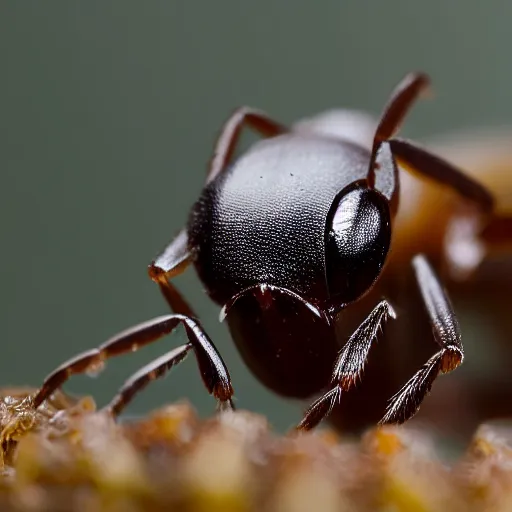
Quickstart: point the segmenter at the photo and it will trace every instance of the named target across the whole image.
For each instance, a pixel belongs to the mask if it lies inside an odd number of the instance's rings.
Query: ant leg
[[[417,411],[423,400],[429,392],[434,381],[440,372],[447,373],[458,367],[463,361],[464,355],[459,325],[451,304],[437,277],[424,255],[416,255],[412,262],[418,284],[432,327],[435,341],[440,345],[441,349],[425,363],[407,383],[391,399],[384,416],[379,424],[394,423],[403,423],[412,417]]]
[[[149,265],[148,270],[150,276],[153,281],[157,283],[165,299],[173,312],[190,317],[196,317],[194,311],[182,295],[170,281],[170,279],[182,273],[188,266],[191,262],[191,255],[188,246],[187,234],[186,229],[182,229],[176,237],[154,261]]]
[[[287,132],[288,128],[275,121],[263,112],[249,107],[240,107],[229,118],[222,128],[221,133],[216,143],[210,163],[206,182],[209,183],[229,165],[239,140],[242,128],[246,125],[259,133],[264,137],[272,137]]]
[[[384,321],[389,317],[395,318],[395,313],[392,306],[384,299],[376,306],[352,335],[342,349],[336,361],[331,381],[331,389],[315,401],[307,410],[302,420],[297,427],[298,430],[310,430],[316,426],[329,415],[333,408],[340,399],[342,391],[347,391],[356,384],[363,372],[366,361],[373,342],[377,335],[378,329],[382,327]]]
[[[133,399],[142,390],[152,381],[162,377],[176,365],[184,360],[192,347],[190,343],[181,346],[161,356],[140,369],[127,380],[125,382],[118,392],[108,405],[103,409],[109,411],[112,416],[117,417]]]
[[[494,207],[494,198],[490,191],[480,183],[474,180],[456,167],[440,157],[432,153],[409,140],[395,138],[388,141],[391,150],[400,165],[410,172],[419,174],[422,177],[431,179],[441,184],[449,186],[457,192],[463,197],[474,203],[483,214],[490,214]]]
[[[114,417],[118,417],[135,396],[148,386],[149,383],[164,376],[175,366],[186,358],[189,351],[193,348],[190,343],[181,346],[163,355],[141,368],[128,379],[124,383],[115,396],[103,409],[107,411]],[[234,411],[235,408],[231,398],[226,401],[219,403],[221,407],[226,407]]]
[[[391,152],[400,165],[408,171],[421,177],[428,178],[453,189],[463,198],[473,204],[461,206],[459,214],[453,215],[448,225],[444,246],[447,265],[452,278],[456,280],[463,280],[470,276],[484,259],[487,252],[499,249],[499,245],[510,239],[512,231],[512,221],[494,213],[495,200],[490,191],[485,187],[442,158],[433,154],[410,141],[401,139],[392,139],[382,144],[381,151],[388,145]],[[381,167],[384,175],[389,174],[387,168]]]
[[[427,75],[419,73],[411,73],[406,76],[394,90],[382,114],[374,137],[368,172],[368,180],[369,186],[381,189],[378,182],[381,168],[391,169],[389,150],[397,160],[399,164],[410,171],[418,173],[422,176],[451,187],[464,197],[475,203],[481,212],[485,214],[491,213],[494,205],[494,200],[492,195],[486,188],[440,157],[433,154],[410,141],[402,139],[392,138],[398,131],[404,119],[414,102],[428,89],[430,82]],[[384,195],[391,200],[391,196],[396,193],[393,186],[396,179],[390,184],[384,184]],[[378,158],[383,159],[381,163]]]
[[[108,358],[135,351],[153,342],[170,333],[180,324],[184,326],[189,342],[186,346],[186,352],[192,348],[204,383],[209,393],[214,395],[220,402],[229,402],[233,394],[233,390],[229,373],[220,355],[212,342],[197,321],[187,316],[179,314],[172,314],[155,318],[125,330],[111,338],[97,348],[82,353],[67,361],[52,372],[45,380],[34,398],[34,404],[36,408],[73,375],[101,370]],[[179,351],[177,356],[179,360]]]
[[[372,188],[375,182],[375,174],[376,160],[379,148],[383,142],[391,138],[398,131],[411,107],[420,96],[427,91],[430,85],[429,77],[425,74],[421,73],[410,73],[404,77],[400,83],[394,89],[385,107],[381,116],[374,136],[370,160],[368,175],[368,183]]]
[[[276,136],[289,130],[286,127],[268,117],[265,113],[248,107],[241,107],[232,114],[224,125],[215,146],[212,158],[210,163],[206,183],[210,182],[229,165],[235,150],[243,127],[247,125],[266,137]],[[186,229],[183,229],[177,236],[149,266],[149,272],[151,279],[157,283],[170,307],[174,312],[194,317],[194,313],[192,309],[178,291],[168,280],[182,273],[191,262],[191,256],[188,246]]]

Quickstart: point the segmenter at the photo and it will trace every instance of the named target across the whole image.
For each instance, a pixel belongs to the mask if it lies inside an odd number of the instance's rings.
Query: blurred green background
[[[417,106],[407,122],[406,134],[417,137],[469,126],[506,123],[512,119],[511,2],[455,0],[318,1],[305,0],[283,1],[70,1],[24,2],[2,0],[0,7],[0,151],[1,193],[0,384],[39,384],[47,372],[69,356],[97,344],[127,326],[168,311],[155,285],[147,278],[146,265],[183,225],[189,209],[201,189],[208,159],[220,126],[234,107],[245,104],[260,107],[286,123],[333,106],[355,107],[378,113],[393,86],[408,70],[425,70],[434,78],[435,99]],[[231,370],[239,406],[266,413],[277,427],[286,428],[298,420],[302,406],[275,397],[260,386],[245,369],[218,318],[218,308],[207,300],[192,270],[176,281],[195,307]],[[204,415],[215,407],[202,386],[191,357],[172,376],[155,384],[136,400],[129,411],[136,414],[181,397],[189,397]],[[185,339],[182,332],[138,353],[111,362],[99,378],[76,377],[65,388],[71,392],[92,393],[102,405],[133,370]]]

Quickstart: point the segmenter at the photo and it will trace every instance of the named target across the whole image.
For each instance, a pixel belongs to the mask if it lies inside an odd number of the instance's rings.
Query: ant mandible
[[[393,92],[376,128],[371,151],[355,142],[348,124],[345,136],[331,136],[304,122],[288,128],[261,112],[248,108],[238,109],[225,124],[216,145],[203,191],[191,211],[187,225],[148,268],[150,276],[159,286],[173,313],[135,326],[111,338],[100,347],[77,356],[50,374],[32,402],[36,408],[73,373],[83,372],[102,364],[106,358],[135,350],[166,335],[181,323],[189,341],[146,367],[125,384],[109,409],[118,413],[146,383],[166,372],[193,350],[206,388],[225,408],[233,408],[231,379],[225,364],[188,303],[170,281],[193,263],[211,299],[222,307],[220,319],[226,319],[233,339],[246,363],[262,383],[280,395],[304,399],[321,395],[308,409],[297,428],[306,431],[316,426],[361,376],[374,339],[388,317],[396,317],[389,301],[382,299],[343,345],[334,332],[339,313],[364,296],[380,278],[390,248],[393,222],[398,208],[399,180],[397,165],[455,190],[478,208],[484,218],[491,215],[494,199],[484,187],[447,162],[410,141],[394,137],[412,104],[430,84],[426,74],[416,73],[407,75]],[[438,374],[449,372],[461,364],[464,356],[459,326],[450,301],[427,259],[419,253],[411,261],[435,340],[441,347],[392,398],[380,423],[401,423],[414,416]],[[252,127],[264,137],[237,160],[233,158],[242,127]]]

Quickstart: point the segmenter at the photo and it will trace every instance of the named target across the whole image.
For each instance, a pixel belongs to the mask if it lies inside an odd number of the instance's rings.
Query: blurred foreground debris
[[[448,463],[440,457],[441,451],[427,434],[404,427],[369,430],[360,440],[346,439],[326,429],[310,434],[291,434],[280,436],[271,432],[264,417],[244,411],[228,412],[201,421],[187,403],[177,403],[156,411],[147,417],[116,424],[107,413],[88,408],[60,420],[57,426],[52,423],[41,423],[20,438],[1,479],[0,511],[140,511],[144,510],[245,511],[440,511],[512,511],[512,431],[484,425],[476,433],[465,454],[456,462]]]

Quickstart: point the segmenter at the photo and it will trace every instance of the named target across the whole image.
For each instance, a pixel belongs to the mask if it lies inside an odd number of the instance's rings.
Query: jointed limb
[[[381,144],[391,138],[397,133],[410,109],[420,96],[428,90],[430,83],[428,76],[422,73],[409,73],[395,88],[390,97],[387,104],[384,109],[379,121],[374,137],[370,161],[369,172],[368,179],[371,187],[375,181],[375,165],[377,154]]]
[[[387,155],[387,145],[400,165],[409,171],[450,187],[477,206],[482,214],[487,215],[492,212],[494,205],[493,195],[482,185],[439,156],[433,154],[409,140],[393,138],[398,131],[405,117],[414,103],[429,86],[429,80],[426,75],[419,73],[411,73],[406,76],[393,92],[381,116],[374,138],[368,173],[368,184],[382,190],[379,181],[380,166],[379,157],[384,160],[384,168],[389,167]],[[383,192],[386,197],[391,200],[392,192],[389,188],[389,184],[385,183]],[[381,148],[386,150],[382,155]]]
[[[341,351],[336,362],[331,380],[331,389],[314,402],[306,412],[304,418],[297,427],[300,430],[309,430],[313,428],[328,415],[339,400],[343,391],[348,391],[362,375],[372,343],[376,338],[378,331],[389,316],[395,319],[395,313],[392,306],[384,299],[376,306],[364,321],[351,336]]]
[[[462,363],[464,356],[459,325],[450,302],[431,266],[423,255],[417,255],[412,262],[419,288],[433,329],[434,337],[441,349],[429,359],[390,401],[385,414],[380,424],[405,422],[417,412],[438,374],[452,371]],[[361,377],[373,341],[376,337],[378,329],[389,316],[395,318],[394,311],[388,302],[384,300],[376,306],[367,318],[353,334],[343,348],[337,359],[331,381],[331,388],[311,405],[298,427],[299,430],[308,430],[314,427],[328,415],[341,397],[343,392],[353,387]]]
[[[221,133],[216,143],[212,159],[211,160],[207,177],[207,183],[214,179],[217,175],[224,171],[230,163],[234,154],[243,126],[250,127],[264,137],[272,137],[287,132],[288,128],[271,118],[264,112],[248,107],[241,107],[234,112],[223,126]]]
[[[435,340],[442,349],[431,357],[425,364],[404,386],[398,393],[393,396],[389,404],[385,415],[380,423],[403,423],[414,415],[425,397],[429,392],[434,381],[440,372],[445,373],[452,371],[462,363],[464,356],[459,325],[451,304],[436,275],[423,255],[417,255],[412,262],[418,284],[432,327]]]
[[[220,355],[212,342],[197,321],[184,315],[172,314],[159,317],[137,325],[114,336],[98,347],[78,355],[61,365],[47,377],[39,391],[34,398],[34,407],[38,407],[45,400],[57,389],[61,387],[72,375],[100,370],[108,358],[135,351],[142,347],[151,343],[170,333],[180,324],[184,326],[189,342],[183,348],[183,353],[178,350],[176,354],[177,362],[181,361],[188,350],[193,349],[203,381],[209,393],[214,395],[220,402],[230,402],[233,392],[229,373]]]
[[[128,379],[125,382],[111,401],[104,409],[108,411],[115,417],[119,416],[125,408],[133,399],[142,390],[152,381],[164,376],[168,372],[175,366],[184,360],[192,348],[192,344],[189,343],[172,350],[163,355],[141,368]]]
[[[188,266],[191,262],[191,255],[188,249],[188,239],[186,229],[183,229],[156,259],[150,264],[148,269],[151,279],[157,283],[166,301],[173,312],[191,317],[196,316],[192,308],[181,294],[170,281],[170,279],[182,273]]]
[[[252,128],[265,137],[275,136],[288,131],[286,127],[273,119],[263,112],[247,107],[241,107],[234,112],[223,126],[221,133],[216,143],[212,158],[210,163],[206,182],[208,183],[228,167],[232,159],[243,127],[247,126]],[[194,312],[179,292],[169,280],[183,272],[191,262],[191,256],[188,246],[186,229],[184,228],[156,259],[149,266],[149,275],[159,286],[173,312],[194,317]]]

